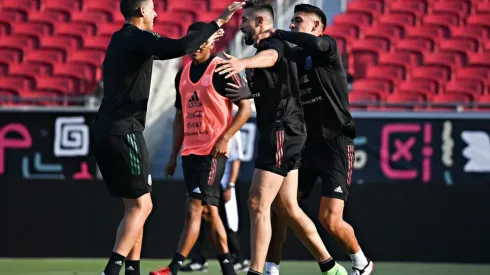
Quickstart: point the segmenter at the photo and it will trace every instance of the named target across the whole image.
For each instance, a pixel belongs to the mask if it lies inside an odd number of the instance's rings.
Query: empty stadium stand
[[[353,89],[349,96],[354,109],[393,109],[393,105],[399,105],[399,110],[421,110],[420,106],[429,105],[424,110],[453,110],[456,104],[471,110],[488,110],[490,93],[490,0],[352,0],[348,4],[346,12],[335,17],[332,25],[327,27],[325,33],[336,38],[340,50],[348,59],[348,71],[354,78]],[[485,109],[482,104],[488,105]]]
[[[67,105],[67,98],[85,95],[93,91],[97,84],[102,78],[101,64],[104,57],[104,53],[113,32],[121,28],[124,21],[119,10],[119,0],[0,0],[0,105],[16,105],[14,98],[23,97],[23,105],[33,99],[32,104],[51,105]],[[175,38],[183,36],[189,24],[196,21],[210,21],[215,19],[227,5],[228,1],[214,0],[154,0],[157,17],[154,31],[164,36]],[[235,18],[225,27],[226,35],[216,46],[216,50],[221,50],[234,38],[239,20]],[[43,97],[42,101],[33,101],[38,97]]]

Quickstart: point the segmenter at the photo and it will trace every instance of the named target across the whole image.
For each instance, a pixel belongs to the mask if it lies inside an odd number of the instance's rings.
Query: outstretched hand
[[[226,74],[225,78],[227,79],[236,74],[238,74],[243,70],[245,69],[246,65],[243,59],[237,58],[225,53],[223,53],[227,59],[224,59],[217,62],[217,67],[214,71],[222,75]]]
[[[224,36],[225,32],[223,29],[220,29],[212,35],[206,42],[201,45],[200,49],[202,49],[208,47],[214,43],[215,43],[220,40],[220,38]]]
[[[236,12],[241,9],[242,9],[245,4],[245,2],[244,1],[240,1],[238,2],[234,2],[229,5],[226,7],[221,15],[216,21],[221,28],[221,25],[226,23],[231,19],[235,12]]]
[[[239,80],[238,84],[231,83],[227,83],[227,88],[225,88],[226,93],[225,96],[231,100],[233,102],[237,102],[242,100],[249,99],[253,98],[252,92],[250,90],[248,86],[247,81],[245,77],[237,77],[238,81]]]
[[[255,42],[255,46],[258,46],[261,41],[268,38],[273,37],[276,31],[275,27],[261,33],[256,37]]]

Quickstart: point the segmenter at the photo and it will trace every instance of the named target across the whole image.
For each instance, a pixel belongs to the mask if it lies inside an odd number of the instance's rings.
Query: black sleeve
[[[174,105],[175,107],[176,108],[180,110],[182,109],[181,97],[179,89],[180,82],[182,71],[181,69],[177,74],[175,78],[175,83],[174,81],[176,93],[176,97]]]
[[[226,92],[225,90],[228,86],[225,84],[230,83],[237,84],[237,82],[236,77],[240,77],[239,75],[235,75],[227,79],[226,80],[225,75],[221,75],[218,73],[214,73],[213,76],[213,85],[216,90],[220,95],[225,96]]]
[[[134,32],[134,40],[138,51],[141,50],[160,59],[170,59],[180,57],[198,49],[204,43],[219,29],[219,25],[214,21],[204,26],[200,30],[192,33],[179,39],[174,39],[163,37],[155,33],[141,30]]]
[[[260,42],[258,47],[258,51],[268,50],[270,49],[275,50],[278,54],[278,61],[282,58],[284,54],[285,48],[284,42],[282,41],[278,38],[274,37],[270,37],[270,38],[265,39]]]
[[[327,54],[332,54],[336,48],[336,43],[334,39],[328,36],[318,37],[307,33],[293,32],[281,30],[276,30],[275,36],[286,41],[294,44],[307,50]]]

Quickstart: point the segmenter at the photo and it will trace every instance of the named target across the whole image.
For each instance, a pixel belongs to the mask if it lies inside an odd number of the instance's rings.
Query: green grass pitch
[[[104,259],[0,259],[0,275],[100,275],[103,268],[106,262]],[[490,265],[449,264],[402,263],[395,263],[379,262],[375,264],[375,270],[374,275],[467,275],[490,274]],[[285,261],[281,266],[281,275],[320,275],[319,270],[315,262],[309,261],[298,262],[296,261]],[[150,270],[155,269],[158,265],[165,266],[170,260],[145,260],[142,261],[142,274],[148,274]],[[196,274],[204,274],[217,275],[221,274],[218,263],[212,260],[208,273],[193,273]],[[343,265],[350,268],[350,263],[342,262]],[[180,272],[180,274],[189,274]],[[124,271],[120,273],[124,275]]]

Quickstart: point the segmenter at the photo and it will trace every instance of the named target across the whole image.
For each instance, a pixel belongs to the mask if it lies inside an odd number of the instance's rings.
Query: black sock
[[[140,261],[138,260],[127,260],[125,263],[125,275],[140,275]]]
[[[104,270],[104,274],[107,275],[118,275],[122,267],[125,260],[125,257],[117,253],[113,252]]]
[[[262,275],[262,273],[249,269],[249,272],[248,270],[247,275]]]
[[[173,275],[177,275],[178,272],[183,264],[185,260],[185,257],[179,253],[175,253],[174,257],[169,265],[170,270],[172,274]]]
[[[217,257],[220,264],[223,274],[224,275],[236,275],[233,264],[233,260],[230,253],[226,253],[226,254]]]
[[[319,266],[321,270],[321,272],[326,272],[332,269],[335,265],[335,260],[334,262],[333,258],[331,258],[323,262],[319,263]]]

